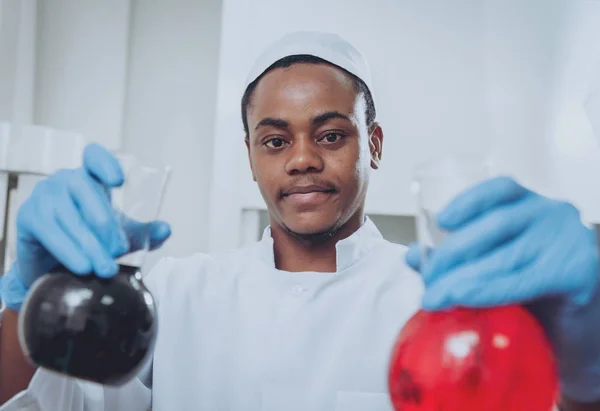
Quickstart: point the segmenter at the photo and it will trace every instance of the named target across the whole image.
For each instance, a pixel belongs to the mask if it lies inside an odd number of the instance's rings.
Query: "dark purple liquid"
[[[157,329],[155,308],[152,297],[141,281],[139,270],[135,267],[121,265],[118,275],[110,279],[103,279],[93,275],[79,276],[62,269],[44,276],[35,283],[21,312],[20,325],[21,343],[30,361],[36,365],[74,377],[109,385],[121,385],[136,376],[145,360],[152,352]]]

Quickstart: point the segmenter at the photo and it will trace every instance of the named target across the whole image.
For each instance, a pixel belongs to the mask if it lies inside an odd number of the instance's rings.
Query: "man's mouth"
[[[324,193],[333,193],[335,190],[330,187],[326,187],[321,185],[308,185],[304,186],[294,186],[287,190],[283,193],[283,197],[298,194]]]
[[[336,191],[336,190],[328,186],[318,185],[306,185],[302,186],[293,186],[282,193],[282,200],[290,202],[297,206],[317,206],[328,200]]]

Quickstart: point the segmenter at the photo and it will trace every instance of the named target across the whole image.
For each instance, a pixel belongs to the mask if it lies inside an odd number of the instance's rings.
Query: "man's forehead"
[[[257,106],[288,103],[292,104],[297,103],[302,104],[311,100],[340,104],[347,103],[351,108],[356,98],[357,90],[351,77],[338,68],[325,64],[309,64],[299,63],[289,67],[276,69],[266,74],[258,83],[253,96],[252,106]]]
[[[264,88],[257,89],[248,113],[249,117],[250,128],[255,129],[260,128],[261,124],[281,128],[292,128],[296,125],[315,127],[330,121],[349,121],[353,124],[359,122],[357,115],[357,95],[351,83],[347,84],[342,80],[323,81],[323,79],[315,80],[313,76],[308,78],[296,77],[284,81],[275,75],[270,79],[265,79]],[[275,124],[285,124],[284,126]]]

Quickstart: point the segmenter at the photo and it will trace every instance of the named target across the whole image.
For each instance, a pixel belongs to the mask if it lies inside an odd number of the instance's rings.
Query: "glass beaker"
[[[111,200],[121,226],[128,231],[135,231],[136,235],[130,238],[130,249],[137,249],[138,251],[127,253],[116,260],[120,266],[132,267],[138,270],[143,266],[146,256],[152,245],[147,223],[154,221],[158,217],[163,201],[164,195],[171,172],[170,167],[142,163],[134,156],[124,153],[116,153],[117,157],[125,176],[125,183],[120,187],[111,190]]]
[[[34,283],[22,307],[19,318],[19,339],[25,354],[32,364],[70,376],[116,387],[135,377],[152,352],[157,332],[157,316],[153,297],[144,285],[139,268],[150,247],[149,233],[145,224],[157,218],[170,172],[168,167],[153,167],[142,164],[132,156],[118,155],[125,177],[123,186],[110,192],[113,208],[122,228],[135,224],[136,235],[130,238],[130,244],[140,251],[122,256],[118,260],[120,272],[110,280],[93,275],[82,276],[71,273],[61,265]]]
[[[474,154],[465,154],[463,155],[453,155],[440,157],[418,165],[415,169],[411,188],[417,200],[416,231],[421,253],[421,265],[425,264],[430,250],[445,240],[447,233],[438,226],[436,216],[460,193],[493,176],[493,169],[491,160],[483,156]]]

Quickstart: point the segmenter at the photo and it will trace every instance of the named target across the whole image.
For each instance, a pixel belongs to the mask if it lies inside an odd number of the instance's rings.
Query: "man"
[[[429,310],[457,305],[482,306],[527,301],[552,336],[559,362],[564,411],[600,410],[600,396],[600,301],[597,290],[598,252],[594,233],[581,223],[575,208],[540,196],[505,178],[489,180],[457,197],[438,217],[439,224],[450,232],[449,240],[439,247],[424,267],[419,267],[418,252],[387,242],[363,213],[370,172],[378,167],[382,155],[383,131],[376,122],[367,64],[359,52],[337,36],[321,33],[294,33],[271,46],[253,67],[241,105],[251,172],[268,207],[270,224],[261,241],[238,250],[211,256],[199,254],[186,259],[161,261],[144,280],[157,299],[161,326],[152,363],[136,380],[118,389],[99,387],[30,368],[17,345],[16,315],[31,283],[59,262],[78,274],[114,275],[116,268],[113,258],[128,249],[127,236],[118,225],[103,190],[123,183],[122,173],[114,157],[97,145],[86,148],[83,169],[60,172],[41,183],[19,212],[17,260],[4,281],[2,296],[7,306],[0,331],[0,401],[10,400],[6,409],[25,404],[44,410],[142,410],[152,405],[154,410],[390,410],[386,374],[391,347],[400,328],[422,303]],[[156,246],[169,237],[168,225],[156,222],[152,226],[152,239]],[[422,277],[407,267],[404,260],[421,272]]]

